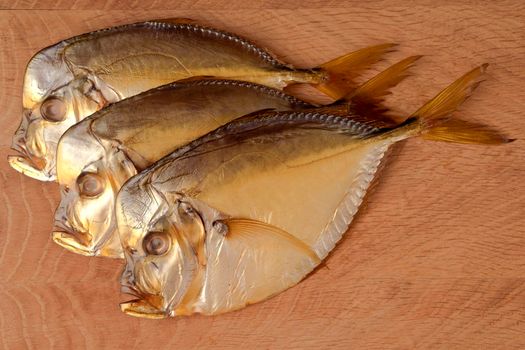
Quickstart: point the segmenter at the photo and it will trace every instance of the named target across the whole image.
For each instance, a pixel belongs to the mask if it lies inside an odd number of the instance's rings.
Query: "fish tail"
[[[480,79],[489,64],[484,64],[467,73],[443,90],[435,97],[420,108],[405,121],[400,128],[396,128],[393,132],[401,131],[403,135],[402,138],[413,136],[420,136],[425,139],[437,141],[470,144],[499,144],[513,141],[500,133],[484,125],[451,118],[450,115],[468,98],[481,82]]]
[[[389,89],[395,86],[409,76],[408,70],[422,57],[420,54],[415,56],[411,56],[404,59],[389,67],[361,85],[355,90],[343,97],[346,100],[358,99],[359,100],[365,100],[371,103],[381,103],[383,97],[391,93]]]
[[[395,50],[396,44],[388,43],[365,48],[342,56],[323,64],[316,68],[322,72],[325,77],[322,82],[314,85],[318,90],[337,100],[348,94],[349,91],[353,91],[357,86],[355,79],[365,70],[369,69],[371,65],[382,60],[385,55]]]
[[[389,67],[361,85],[338,101],[336,103],[348,104],[352,105],[352,109],[358,114],[381,120],[391,126],[399,124],[399,120],[404,120],[407,118],[403,114],[395,112],[383,104],[386,95],[391,94],[390,89],[392,88],[409,76],[409,69],[423,56],[410,56]]]

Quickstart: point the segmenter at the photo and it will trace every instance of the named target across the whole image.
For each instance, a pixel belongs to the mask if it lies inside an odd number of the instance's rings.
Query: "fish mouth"
[[[152,319],[159,319],[166,318],[169,316],[168,312],[161,307],[163,301],[163,297],[159,295],[148,294],[142,293],[132,286],[126,285],[121,285],[121,292],[135,297],[134,299],[120,303],[121,311],[131,316]]]
[[[117,250],[105,241],[97,244],[93,240],[93,236],[88,232],[84,232],[78,231],[59,221],[55,222],[55,229],[52,234],[53,241],[62,247],[72,252],[86,256],[98,256],[116,259],[123,259],[124,257],[122,250]]]
[[[66,249],[72,252],[86,256],[97,256],[98,251],[91,246],[91,236],[87,233],[74,232],[74,231],[55,230],[52,234],[52,238],[54,242]],[[61,227],[60,229],[65,229]]]
[[[12,149],[18,152],[18,155],[12,155],[8,156],[8,161],[11,167],[17,171],[27,176],[40,181],[56,181],[56,176],[52,175],[47,171],[45,170],[46,166],[46,159],[34,156],[33,156],[23,147],[16,145],[16,147],[12,147]]]

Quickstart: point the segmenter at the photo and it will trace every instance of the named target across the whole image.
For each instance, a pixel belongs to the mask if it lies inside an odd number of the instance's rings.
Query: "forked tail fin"
[[[467,73],[446,88],[435,97],[415,112],[404,124],[409,130],[408,136],[415,136],[419,135],[425,139],[447,142],[474,144],[499,144],[514,141],[509,139],[497,131],[480,124],[450,118],[451,113],[455,111],[471,94],[481,82],[480,78],[487,68],[488,64],[484,64]]]
[[[388,43],[362,49],[342,56],[321,65],[317,68],[326,73],[326,79],[324,82],[314,85],[317,89],[336,100],[348,94],[349,91],[353,91],[358,84],[354,81],[359,75],[373,64],[379,62],[386,54],[395,50],[396,44]]]
[[[383,97],[390,94],[390,90],[410,75],[408,71],[422,56],[418,55],[416,56],[411,56],[404,59],[389,67],[361,85],[349,94],[343,97],[346,100],[357,99],[361,101],[365,101],[372,104],[378,104],[383,102]]]
[[[379,119],[385,121],[390,121],[390,125],[396,125],[404,118],[400,113],[396,113],[392,110],[388,108],[383,104],[385,96],[391,94],[390,90],[409,76],[409,69],[423,56],[410,56],[389,67],[361,85],[356,89],[345,96],[339,102],[346,102],[350,103],[354,112],[359,115],[367,116],[372,119]]]

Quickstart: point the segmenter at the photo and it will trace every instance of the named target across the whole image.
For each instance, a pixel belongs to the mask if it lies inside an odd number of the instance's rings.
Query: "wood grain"
[[[525,4],[521,1],[471,2],[401,1],[360,2],[320,1],[180,1],[176,2],[100,0],[54,1],[0,0],[0,290],[0,347],[7,349],[124,349],[251,348],[462,349],[525,349],[525,147]],[[269,48],[285,60],[301,66],[313,66],[348,51],[382,42],[397,42],[402,45],[391,61],[413,54],[427,55],[415,69],[415,76],[403,83],[390,98],[390,104],[410,113],[448,83],[477,64],[490,62],[487,79],[461,111],[462,117],[495,125],[518,141],[502,147],[460,146],[411,139],[393,150],[380,181],[345,238],[327,260],[325,265],[297,286],[268,301],[237,312],[215,317],[198,316],[156,321],[131,318],[119,312],[118,276],[122,265],[119,261],[81,257],[64,251],[50,241],[52,216],[59,197],[56,184],[36,182],[13,171],[5,160],[21,114],[22,80],[26,63],[37,50],[70,36],[108,26],[162,17],[189,17],[242,34]]]

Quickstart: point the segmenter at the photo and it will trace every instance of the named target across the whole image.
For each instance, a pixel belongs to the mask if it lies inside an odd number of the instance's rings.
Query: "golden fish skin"
[[[381,45],[346,55],[313,69],[297,69],[278,60],[268,52],[245,39],[229,33],[183,20],[172,20],[149,21],[116,27],[76,36],[44,49],[35,55],[28,64],[24,78],[23,97],[23,114],[21,123],[13,138],[12,147],[19,155],[9,156],[9,163],[15,169],[33,178],[44,181],[56,180],[55,167],[56,146],[61,135],[72,125],[109,104],[151,89],[177,80],[194,76],[212,76],[249,81],[280,89],[294,83],[311,83],[335,98],[342,96],[355,76],[355,70],[378,60],[387,52],[392,50],[392,44]]]
[[[53,234],[54,241],[67,249],[80,254],[113,257],[122,257],[122,250],[115,231],[115,219],[113,213],[114,199],[122,184],[130,177],[180,146],[244,114],[267,108],[278,110],[304,109],[313,106],[283,93],[278,90],[252,83],[229,80],[217,80],[207,79],[174,83],[149,91],[107,107],[69,129],[60,140],[57,156],[57,174],[62,193],[62,199],[55,216],[56,230]],[[407,71],[419,57],[413,56],[400,61],[346,95],[354,101],[377,99],[407,76]],[[356,105],[352,102],[342,101],[324,108],[333,113],[345,114]],[[381,115],[374,112],[374,119]],[[386,123],[389,118],[383,117]]]
[[[96,255],[119,258],[123,256],[116,229],[116,220],[113,214],[114,200],[120,187],[133,175],[179,147],[236,118],[254,111],[269,108],[280,110],[303,109],[312,105],[268,87],[252,83],[229,80],[196,80],[167,85],[138,95],[114,104],[96,113],[70,128],[60,140],[57,153],[57,177],[61,190],[61,201],[55,213],[55,225],[57,229],[53,234],[54,241],[69,250],[85,255]]]
[[[116,203],[118,227],[126,258],[126,266],[121,279],[122,291],[134,295],[137,299],[121,304],[121,310],[133,316],[155,318],[199,313],[210,315],[231,311],[266,299],[296,284],[325,258],[346,231],[354,216],[385,152],[391,144],[409,137],[421,135],[431,140],[476,143],[501,143],[509,141],[492,130],[448,118],[450,113],[470,94],[485,67],[480,67],[463,76],[398,126],[387,129],[372,119],[350,114],[345,117],[328,113],[326,109],[282,112],[264,112],[238,119],[179,149],[129,180],[120,190]]]

